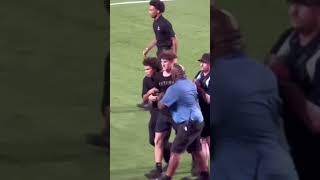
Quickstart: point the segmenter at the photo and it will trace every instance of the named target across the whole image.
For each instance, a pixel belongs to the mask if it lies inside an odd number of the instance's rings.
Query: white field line
[[[123,5],[128,4],[132,4],[145,3],[149,3],[150,1],[151,0],[146,0],[144,1],[133,1],[123,2],[115,3],[111,3],[110,6]],[[174,1],[172,0],[160,0],[163,1]]]

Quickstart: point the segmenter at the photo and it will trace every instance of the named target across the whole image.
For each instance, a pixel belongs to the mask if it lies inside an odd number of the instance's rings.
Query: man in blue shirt
[[[213,18],[211,22],[211,29],[214,34],[211,44],[213,61],[213,66],[212,75],[215,79],[209,85],[209,93],[214,95],[215,99],[211,101],[211,150],[211,179],[222,180],[297,180],[298,178],[288,148],[283,131],[282,122],[280,118],[280,101],[276,79],[268,68],[248,58],[242,50],[241,35],[236,22],[230,14],[221,10],[213,9],[211,15]]]
[[[183,69],[180,65],[175,65],[172,71],[172,77],[175,83],[169,87],[163,97],[158,103],[159,109],[168,108],[172,115],[173,127],[176,131],[176,136],[172,144],[171,150],[171,154],[168,167],[165,175],[160,178],[162,180],[170,180],[174,174],[179,164],[181,154],[186,150],[193,155],[200,171],[199,179],[209,179],[208,168],[206,165],[205,158],[201,152],[200,135],[204,126],[203,117],[199,106],[198,99],[197,87],[191,80],[187,80],[185,73]]]

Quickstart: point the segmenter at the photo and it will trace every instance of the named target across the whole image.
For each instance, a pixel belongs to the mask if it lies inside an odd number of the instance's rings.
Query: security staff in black
[[[163,1],[158,0],[151,0],[149,4],[149,14],[154,20],[153,25],[153,29],[155,34],[155,38],[151,40],[151,41],[147,47],[148,48],[145,48],[143,52],[143,56],[145,57],[153,47],[157,46],[157,56],[159,56],[160,52],[163,50],[168,49],[172,49],[172,50],[176,55],[177,53],[177,41],[176,36],[171,24],[162,14],[165,10],[165,6]]]
[[[198,92],[199,96],[199,103],[204,119],[204,127],[201,133],[201,138],[202,152],[204,155],[207,163],[209,162],[210,158],[210,96],[208,93],[208,88],[210,80],[211,67],[210,58],[210,54],[208,53],[204,53],[201,58],[201,59],[197,60],[200,62],[200,69],[201,69],[196,75],[194,81],[197,87]],[[198,174],[198,169],[197,171],[194,161],[194,157],[193,159],[192,168],[191,172],[194,176]]]
[[[300,178],[300,180],[320,179],[319,167],[316,164],[320,162],[320,21],[320,0],[289,0],[289,16],[291,20],[292,28],[284,32],[271,50],[270,66],[277,77],[281,95],[284,103],[283,110],[283,117],[285,124],[286,135],[289,143],[292,156]]]

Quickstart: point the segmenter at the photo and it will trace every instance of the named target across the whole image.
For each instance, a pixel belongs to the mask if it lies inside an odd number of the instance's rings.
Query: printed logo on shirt
[[[158,25],[157,30],[160,31],[160,26],[159,27]]]
[[[159,82],[159,86],[169,86],[175,83],[173,82],[175,81],[161,81],[163,82]]]

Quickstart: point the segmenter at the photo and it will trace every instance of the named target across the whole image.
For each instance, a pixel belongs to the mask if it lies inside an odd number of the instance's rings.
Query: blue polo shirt
[[[182,79],[177,81],[172,85],[168,88],[164,96],[161,100],[160,103],[166,105],[170,110],[172,114],[173,121],[176,123],[182,123],[188,121],[196,121],[201,122],[203,121],[203,117],[199,106],[197,89],[195,84],[190,80],[184,79]]]

